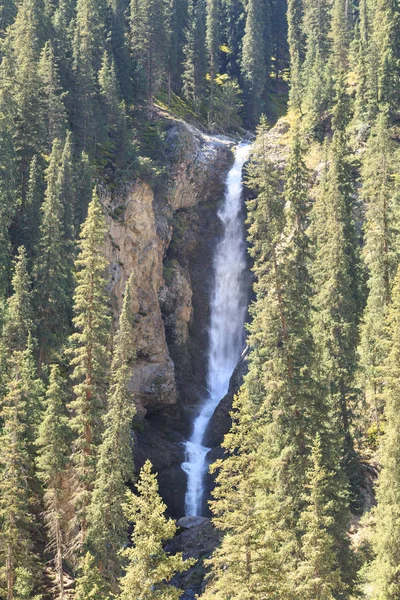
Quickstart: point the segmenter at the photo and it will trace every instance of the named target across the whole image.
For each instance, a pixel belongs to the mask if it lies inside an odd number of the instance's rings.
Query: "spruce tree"
[[[345,150],[343,138],[339,132],[335,136],[329,155],[329,165],[326,170],[312,214],[312,234],[315,247],[315,257],[313,265],[313,274],[315,283],[314,310],[314,337],[319,355],[319,369],[318,378],[325,389],[334,412],[340,419],[342,440],[344,455],[343,459],[346,472],[352,484],[355,502],[359,484],[359,471],[354,450],[351,426],[352,416],[352,404],[355,394],[354,383],[358,337],[356,285],[353,258],[353,241],[349,232],[349,220],[351,216],[349,209],[349,191],[345,173]]]
[[[60,140],[56,139],[54,141],[49,165],[45,175],[46,185],[45,199],[41,209],[42,215],[42,222],[40,228],[40,237],[36,254],[35,267],[35,281],[36,303],[38,314],[39,364],[42,364],[46,357],[62,344],[68,331],[68,324],[70,301],[70,280],[68,259],[70,247],[65,226],[65,213],[69,207],[63,204],[62,187],[72,185],[69,178],[63,183],[62,163],[62,146]]]
[[[17,350],[21,351],[25,349],[29,336],[33,330],[32,296],[31,287],[31,282],[28,270],[28,261],[25,248],[22,245],[18,250],[12,282],[13,293],[7,303],[4,321],[3,335],[7,348],[10,352]]]
[[[5,584],[7,600],[17,597],[16,590],[18,569],[25,569],[32,579],[37,579],[37,562],[33,549],[33,524],[35,520],[33,506],[38,502],[34,468],[35,448],[34,443],[41,414],[41,383],[35,377],[31,343],[29,339],[26,348],[22,350],[15,350],[9,362],[6,394],[1,403],[1,415],[3,426],[1,434],[0,457],[0,538],[1,574]]]
[[[220,62],[220,31],[219,27],[220,19],[220,0],[206,0],[206,45],[208,61],[208,73],[210,82],[209,113],[208,119],[211,124],[214,119],[214,109],[213,104],[216,91],[216,84],[215,80],[219,72]]]
[[[360,362],[363,374],[368,415],[368,420],[376,422],[378,429],[383,407],[382,391],[385,384],[381,367],[385,352],[385,320],[388,307],[390,303],[392,283],[399,261],[397,237],[399,224],[398,220],[397,197],[394,178],[396,170],[396,147],[390,136],[386,113],[380,113],[376,125],[371,133],[363,159],[361,174],[361,197],[367,207],[364,228],[364,238],[363,257],[368,270],[368,284],[369,292],[361,329]]]
[[[327,68],[330,42],[329,33],[331,20],[329,1],[310,0],[305,4],[304,11],[303,30],[305,37],[305,55],[301,78],[302,86],[305,91],[302,95],[302,101],[301,110],[305,117],[305,127],[321,140],[321,116],[328,106],[329,75]]]
[[[189,0],[189,5],[188,12],[189,16],[186,31],[184,68],[183,79],[183,92],[186,98],[193,102],[198,116],[205,98],[206,86],[207,63],[206,56],[206,23],[205,4],[204,0]]]
[[[18,374],[15,379],[9,383],[7,396],[2,400],[1,415],[3,426],[1,436],[0,459],[0,540],[1,574],[2,586],[6,600],[13,600],[15,591],[16,571],[18,567],[32,566],[33,560],[31,493],[29,482],[29,476],[32,472],[32,464],[25,437],[25,425],[24,418],[25,402],[19,386]]]
[[[303,5],[301,0],[288,0],[287,18],[288,26],[288,45],[290,57],[290,80],[289,105],[294,109],[298,111],[301,106],[302,95],[301,80],[301,68],[304,58],[305,50],[304,37],[302,25],[303,17]]]
[[[377,506],[374,510],[375,524],[375,530],[373,538],[373,545],[376,555],[369,570],[372,587],[372,593],[371,597],[375,600],[394,600],[400,595],[400,585],[398,575],[400,564],[399,558],[400,540],[400,438],[400,425],[399,421],[400,411],[400,340],[399,336],[400,326],[400,268],[399,268],[393,285],[392,300],[387,319],[388,329],[388,355],[383,365],[386,385],[384,394],[385,398],[385,410],[386,424],[381,453],[382,469],[378,478]]]
[[[38,447],[37,469],[39,479],[43,482],[45,510],[44,516],[49,538],[48,550],[52,553],[55,571],[55,576],[59,600],[66,599],[64,581],[64,559],[66,552],[66,536],[68,500],[66,496],[70,433],[66,408],[67,395],[64,381],[57,365],[52,365],[50,373],[49,384],[46,392],[45,413],[39,428],[39,435],[36,443]]]
[[[176,526],[174,520],[166,518],[164,514],[166,507],[159,496],[156,476],[151,473],[151,461],[147,461],[142,469],[136,486],[138,495],[128,491],[124,508],[126,516],[134,525],[132,536],[133,547],[124,550],[123,555],[127,558],[128,562],[126,573],[120,581],[121,589],[120,600],[130,600],[133,596],[137,596],[144,600],[151,600],[156,596],[171,600],[178,600],[181,596],[182,590],[168,584],[175,574],[187,570],[193,563],[193,559],[183,560],[182,554],[170,555],[164,550],[164,543],[172,538],[176,532]]]
[[[295,575],[296,587],[296,593],[305,600],[330,600],[348,597],[348,589],[338,566],[337,541],[334,529],[341,528],[342,545],[349,546],[349,542],[347,538],[347,524],[348,516],[346,512],[347,499],[344,493],[343,486],[338,485],[337,473],[326,465],[326,460],[323,449],[327,442],[321,442],[321,437],[318,433],[313,446],[311,457],[311,466],[308,473],[307,493],[305,495],[307,505],[300,517],[300,525],[304,531],[302,538],[302,558]],[[338,513],[341,517],[338,524]]]
[[[246,120],[250,127],[257,125],[264,106],[265,94],[267,90],[267,79],[270,65],[265,56],[267,43],[266,37],[269,33],[270,25],[266,23],[265,4],[262,0],[249,0],[247,7],[247,13],[245,31],[243,40],[242,61],[242,73],[244,89],[245,107]]]
[[[40,0],[24,0],[19,6],[15,21],[9,31],[10,42],[13,58],[13,81],[12,86],[14,121],[14,144],[19,172],[19,193],[25,198],[29,176],[30,163],[35,154],[40,154],[45,137],[43,108],[41,100],[41,83],[38,73],[38,67],[41,43],[45,29],[43,19],[43,7]]]
[[[131,371],[131,363],[134,358],[135,352],[132,346],[133,332],[132,296],[133,279],[132,275],[127,283],[120,320],[119,332],[115,335],[111,374],[111,384],[108,401],[108,408],[104,418],[104,432],[98,455],[96,480],[89,512],[89,521],[88,542],[105,578],[113,587],[120,573],[121,561],[119,553],[126,543],[127,537],[127,524],[122,507],[126,493],[126,484],[133,479],[133,453],[131,427],[135,406],[128,388]]]
[[[32,159],[30,167],[29,178],[26,197],[18,212],[18,220],[16,237],[18,236],[19,241],[26,248],[28,257],[32,260],[37,245],[41,216],[41,206],[43,202],[44,194],[43,167],[39,157],[36,154]]]
[[[160,85],[162,77],[165,73],[167,44],[166,34],[165,11],[165,6],[163,0],[131,0],[131,34],[130,39],[134,58],[146,77],[147,97],[151,115],[153,111],[153,98]]]
[[[81,565],[80,574],[76,581],[75,596],[74,595],[75,600],[109,600],[110,597],[105,590],[104,587],[103,579],[99,571],[94,558],[88,551],[84,557]]]
[[[221,542],[208,562],[210,570],[206,580],[206,588],[201,598],[205,600],[245,599],[250,600],[266,597],[276,600],[286,598],[287,589],[283,571],[283,558],[280,554],[280,548],[285,538],[278,530],[272,531],[270,524],[277,508],[272,494],[268,496],[268,503],[266,503],[265,490],[261,490],[257,476],[257,470],[260,464],[259,444],[263,442],[262,411],[251,398],[247,381],[234,402],[232,427],[222,443],[227,457],[211,466],[213,471],[218,471],[211,507],[213,515],[213,523],[223,535]]]
[[[88,527],[87,512],[95,479],[97,452],[102,433],[102,418],[105,406],[105,389],[107,376],[109,353],[108,349],[110,320],[108,313],[107,274],[106,276],[107,262],[102,253],[106,234],[106,224],[101,205],[96,190],[89,206],[88,216],[82,228],[79,243],[79,253],[75,262],[76,270],[76,287],[73,300],[74,315],[73,322],[76,331],[70,337],[71,347],[69,351],[71,359],[74,398],[69,406],[72,412],[71,427],[75,435],[73,443],[72,460],[75,472],[76,486],[74,501],[76,513],[77,537],[78,547],[85,541]]]
[[[58,69],[54,53],[53,45],[48,41],[45,45],[42,51],[38,68],[38,73],[42,86],[42,103],[44,112],[46,127],[46,146],[49,151],[55,138],[63,139],[66,128],[66,113],[63,99],[65,95],[62,91],[60,83]]]
[[[387,105],[391,111],[397,111],[399,100],[400,64],[400,9],[397,3],[390,0],[377,0],[374,7],[374,17],[373,37],[377,52],[378,64],[374,65],[378,73],[378,94],[379,102],[383,105]]]
[[[105,33],[104,29],[105,7],[103,1],[85,0],[78,0],[76,7],[76,14],[73,47],[74,96],[73,109],[73,120],[74,130],[81,149],[93,156],[96,149],[97,126],[100,124],[98,120],[99,114],[98,99],[96,93],[97,75],[101,65],[101,58],[103,54],[105,43],[104,37]]]

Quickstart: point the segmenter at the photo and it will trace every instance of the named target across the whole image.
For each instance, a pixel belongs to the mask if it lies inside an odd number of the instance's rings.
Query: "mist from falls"
[[[214,288],[211,301],[207,382],[208,396],[193,424],[193,431],[185,446],[185,461],[181,466],[188,476],[185,500],[185,515],[190,516],[201,516],[203,502],[205,477],[207,469],[207,455],[210,449],[203,445],[204,436],[211,418],[220,401],[227,393],[231,376],[243,350],[245,339],[244,325],[246,317],[248,300],[246,287],[244,283],[247,264],[246,257],[246,247],[243,224],[242,199],[243,190],[242,175],[243,166],[249,155],[250,145],[241,144],[236,148],[234,164],[227,176],[225,198],[223,204],[218,213],[223,225],[223,235],[216,248],[213,262],[214,276]]]

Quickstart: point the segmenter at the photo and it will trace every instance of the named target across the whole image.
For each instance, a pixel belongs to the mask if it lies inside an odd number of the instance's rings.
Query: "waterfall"
[[[207,466],[207,455],[210,449],[203,445],[204,436],[211,418],[220,401],[227,394],[230,378],[243,350],[245,339],[244,326],[247,310],[247,294],[243,284],[244,274],[246,270],[246,245],[244,236],[242,216],[242,194],[243,190],[242,177],[243,166],[249,154],[250,146],[242,144],[236,148],[234,165],[228,174],[224,202],[218,214],[223,226],[223,235],[216,248],[213,262],[214,278],[214,288],[211,300],[207,386],[208,396],[194,421],[192,434],[185,446],[185,461],[181,466],[188,476],[185,500],[185,512],[187,516],[197,516],[201,514],[204,489],[204,482]]]

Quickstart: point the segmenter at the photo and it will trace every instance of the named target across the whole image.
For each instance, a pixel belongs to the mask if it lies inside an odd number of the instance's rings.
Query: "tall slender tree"
[[[49,538],[48,550],[52,552],[55,571],[55,577],[59,600],[65,600],[66,596],[64,580],[64,562],[66,551],[66,537],[68,500],[66,496],[67,484],[70,434],[66,409],[67,396],[65,383],[57,365],[52,365],[49,380],[49,385],[46,392],[45,413],[39,428],[39,433],[37,441],[38,451],[37,465],[38,475],[44,486],[44,495],[45,511],[44,516]]]
[[[127,543],[127,524],[123,509],[126,492],[126,483],[133,480],[133,452],[131,427],[135,406],[128,388],[131,371],[131,364],[136,352],[132,346],[133,334],[132,293],[133,281],[132,275],[127,283],[120,320],[119,330],[115,336],[111,375],[111,384],[108,401],[108,409],[104,419],[105,428],[98,454],[97,473],[89,514],[90,527],[88,533],[88,542],[103,575],[110,585],[115,588],[116,580],[120,575],[121,567],[120,551]]]
[[[156,476],[151,471],[151,463],[147,460],[141,471],[137,485],[138,497],[129,491],[127,497],[125,508],[126,517],[135,524],[132,536],[133,547],[123,550],[129,562],[125,576],[121,580],[121,591],[120,600],[129,600],[133,594],[138,595],[144,600],[151,600],[156,595],[171,600],[178,600],[182,594],[182,590],[167,584],[177,572],[183,572],[193,564],[193,559],[183,560],[181,554],[170,555],[163,549],[163,544],[174,536],[176,529],[175,522],[171,519],[167,519],[164,514],[166,507],[159,496]]]
[[[72,413],[71,427],[75,435],[73,443],[72,459],[76,480],[74,499],[76,513],[77,543],[79,547],[86,539],[88,525],[87,513],[95,480],[97,453],[103,429],[102,422],[105,406],[105,394],[109,357],[109,325],[107,283],[107,262],[102,253],[106,234],[106,224],[101,205],[96,191],[94,191],[87,218],[82,228],[79,243],[79,253],[75,263],[77,271],[73,306],[75,315],[73,321],[75,330],[70,339],[71,346],[70,350],[74,396],[70,406]]]

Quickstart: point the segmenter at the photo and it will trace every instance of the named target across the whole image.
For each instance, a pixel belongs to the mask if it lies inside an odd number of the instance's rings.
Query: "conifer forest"
[[[0,600],[400,600],[400,0],[0,0]]]

